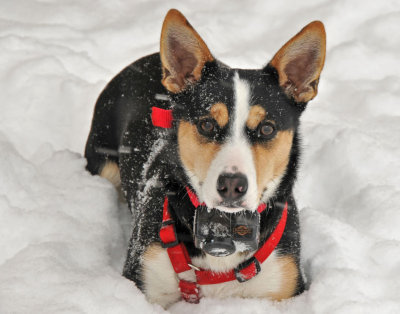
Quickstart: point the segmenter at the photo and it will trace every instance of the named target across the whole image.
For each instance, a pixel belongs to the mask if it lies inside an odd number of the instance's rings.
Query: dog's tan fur
[[[196,175],[200,181],[204,181],[211,163],[220,148],[220,144],[213,142],[206,142],[199,133],[196,126],[188,122],[183,121],[179,123],[178,136],[179,152],[182,162],[188,171]]]
[[[100,172],[100,176],[106,179],[112,183],[116,188],[120,188],[121,183],[120,173],[118,165],[115,162],[107,161],[102,168]]]
[[[257,182],[259,197],[263,193],[269,182],[276,178],[281,177],[284,173],[288,164],[293,140],[293,131],[280,131],[271,141],[265,144],[255,144],[252,148],[253,155],[257,176]]]
[[[224,127],[228,124],[229,120],[229,116],[227,107],[225,104],[221,103],[216,103],[211,107],[210,112],[211,117],[218,123],[219,127],[223,128]]]
[[[258,105],[255,105],[250,108],[249,113],[246,124],[248,128],[253,130],[257,128],[261,121],[263,121],[265,118],[267,113],[266,113],[265,109]]]

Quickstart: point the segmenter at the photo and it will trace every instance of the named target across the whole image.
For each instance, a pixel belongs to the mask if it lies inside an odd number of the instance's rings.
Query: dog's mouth
[[[244,211],[252,211],[252,208],[249,208],[247,203],[245,200],[241,199],[240,200],[234,201],[215,201],[213,202],[213,206],[209,206],[212,208],[217,209],[225,213],[240,213]]]
[[[210,255],[218,257],[228,256],[236,252],[247,252],[256,250],[258,248],[260,223],[260,214],[256,211],[243,210],[233,213],[228,213],[215,208],[210,209],[204,206],[199,206],[196,210],[194,224],[195,242],[195,246]]]

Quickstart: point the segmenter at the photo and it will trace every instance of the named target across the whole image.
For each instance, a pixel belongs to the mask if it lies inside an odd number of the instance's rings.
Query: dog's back
[[[107,85],[97,100],[94,112],[93,121],[86,146],[85,155],[88,161],[87,168],[92,174],[99,174],[103,172],[103,176],[108,177],[107,170],[113,164],[119,164],[119,153],[129,153],[140,148],[143,159],[138,165],[139,169],[148,157],[150,144],[156,139],[150,135],[155,132],[151,122],[151,106],[165,107],[165,102],[156,95],[165,95],[166,91],[161,82],[162,73],[159,52],[151,55],[141,58],[124,69]],[[132,136],[133,141],[131,147],[122,147],[122,140],[129,123],[134,123],[136,131]]]

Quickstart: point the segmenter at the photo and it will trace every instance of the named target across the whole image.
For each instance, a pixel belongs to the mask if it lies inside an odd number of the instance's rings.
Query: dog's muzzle
[[[199,206],[196,210],[194,224],[195,242],[195,246],[210,255],[218,257],[228,256],[236,252],[253,251],[258,249],[260,224],[260,214],[256,211],[254,212],[246,210],[234,213],[229,213],[223,212],[217,209],[210,209],[204,206]]]

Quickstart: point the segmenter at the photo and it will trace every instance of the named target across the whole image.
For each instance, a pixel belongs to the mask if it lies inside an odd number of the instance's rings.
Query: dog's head
[[[323,24],[317,21],[310,23],[280,49],[265,68],[258,70],[248,70],[232,69],[216,61],[202,39],[180,12],[176,10],[170,10],[165,19],[162,30],[160,54],[163,72],[162,83],[171,94],[175,104],[174,117],[177,121],[178,150],[182,164],[192,186],[201,200],[209,207],[231,212],[243,209],[255,210],[261,202],[266,202],[275,192],[286,172],[300,115],[307,102],[316,96],[319,77],[324,64],[325,54],[325,33]]]

